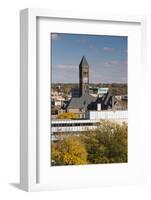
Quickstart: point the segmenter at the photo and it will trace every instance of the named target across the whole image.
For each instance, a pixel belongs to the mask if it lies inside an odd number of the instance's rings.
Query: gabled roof
[[[67,109],[78,109],[82,111],[91,110],[97,110],[97,104],[100,103],[101,103],[101,109],[105,110],[109,108],[113,108],[112,107],[113,102],[114,104],[115,105],[117,101],[115,97],[112,95],[111,91],[108,91],[108,93],[103,95],[104,96],[98,97],[96,97],[89,95],[78,97],[72,97],[72,98],[69,102],[67,106]]]
[[[89,66],[87,61],[84,55],[81,60],[79,67],[80,65],[80,67]]]
[[[73,97],[70,101],[67,107],[69,109],[78,109],[83,110],[87,109],[88,105],[97,100],[97,97],[94,97],[90,95],[86,95],[86,96],[77,97]]]

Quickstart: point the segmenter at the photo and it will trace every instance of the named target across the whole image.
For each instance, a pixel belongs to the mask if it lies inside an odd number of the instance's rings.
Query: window
[[[83,72],[83,75],[86,76],[88,75],[88,72]]]

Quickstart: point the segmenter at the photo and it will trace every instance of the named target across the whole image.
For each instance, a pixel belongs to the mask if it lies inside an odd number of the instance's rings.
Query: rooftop
[[[80,67],[89,66],[87,61],[85,57],[86,56],[83,56],[80,63]]]
[[[97,99],[97,97],[94,97],[90,95],[86,95],[86,96],[77,97],[73,97],[69,103],[68,105],[68,109],[72,108],[73,109],[78,109],[82,110],[85,109],[83,110],[87,109],[88,105],[91,104],[91,103],[96,101]]]

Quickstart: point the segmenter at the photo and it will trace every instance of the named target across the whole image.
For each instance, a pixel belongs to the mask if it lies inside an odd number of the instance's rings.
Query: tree
[[[86,164],[87,162],[87,153],[84,145],[81,141],[77,136],[69,136],[65,138],[64,139],[52,144],[52,160],[54,160],[57,166],[58,165],[73,165]]]
[[[97,124],[97,129],[95,130],[88,131],[82,132],[73,136],[70,135],[70,133],[62,133],[60,140],[55,143],[52,144],[52,160],[54,160],[57,166],[58,165],[68,165],[85,164],[89,164],[112,163],[122,163],[127,162],[128,158],[127,153],[128,146],[127,143],[128,131],[128,127],[126,123],[119,124],[119,123],[108,121],[101,121],[101,122]]]
[[[60,113],[57,118],[58,119],[75,119],[79,118],[79,115],[77,113],[67,112],[65,113]]]
[[[114,123],[110,121],[104,121],[99,124],[97,129],[95,131],[91,132],[87,132],[87,133],[83,135],[83,140],[85,144],[88,155],[87,158],[89,163],[114,163],[127,162],[127,124],[125,123],[122,124]]]

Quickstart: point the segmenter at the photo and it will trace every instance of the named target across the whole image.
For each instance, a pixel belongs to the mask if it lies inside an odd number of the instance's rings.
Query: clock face
[[[88,82],[88,78],[86,77],[83,78],[83,83],[87,83]]]

